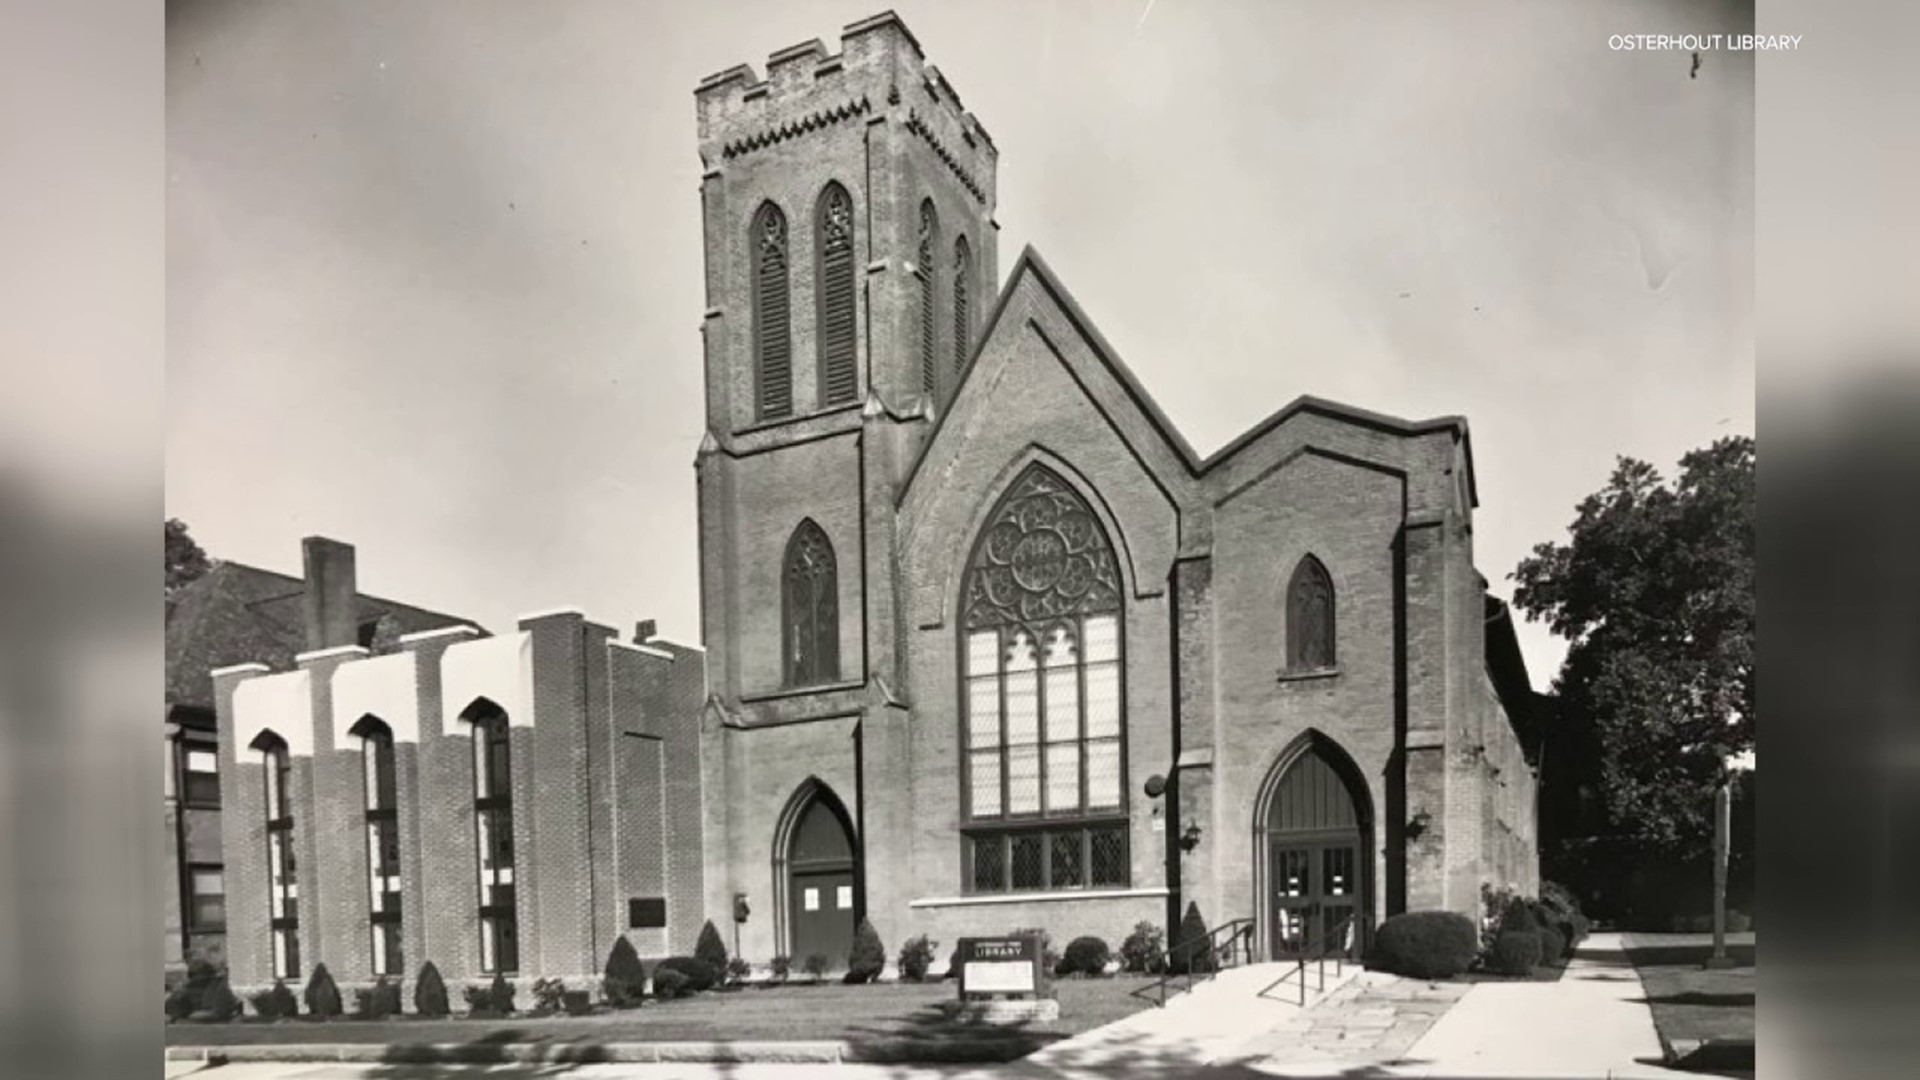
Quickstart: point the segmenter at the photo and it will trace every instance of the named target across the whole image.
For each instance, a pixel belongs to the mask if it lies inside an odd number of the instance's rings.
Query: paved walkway
[[[1269,1073],[1303,1073],[1310,1066],[1327,1066],[1340,1072],[1358,1066],[1379,1066],[1403,1060],[1412,1046],[1473,987],[1465,983],[1433,983],[1376,972],[1361,972],[1340,986],[1322,1002],[1283,1021],[1267,1032],[1242,1043],[1225,1061]]]

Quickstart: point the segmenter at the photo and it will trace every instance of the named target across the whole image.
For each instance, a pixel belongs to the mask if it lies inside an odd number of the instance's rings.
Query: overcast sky
[[[1685,450],[1753,428],[1751,55],[1671,53],[1611,52],[1609,34],[1750,31],[1746,4],[1674,3],[912,2],[894,5],[998,145],[1002,273],[1027,243],[1040,251],[1197,451],[1211,452],[1293,397],[1308,393],[1412,419],[1463,413],[1472,424],[1479,491],[1475,557],[1499,596],[1532,544],[1563,538],[1578,499],[1602,485],[1619,453],[1648,459],[1669,475]],[[173,0],[168,33],[168,515],[182,517],[212,555],[299,574],[299,538],[322,533],[357,545],[361,589],[509,628],[518,614],[571,605],[623,631],[650,616],[670,638],[699,639],[693,459],[702,434],[700,209],[692,89],[702,76],[818,36],[837,52],[839,28],[880,8],[871,2],[246,2]],[[1535,686],[1548,687],[1565,648],[1540,626],[1520,627]]]

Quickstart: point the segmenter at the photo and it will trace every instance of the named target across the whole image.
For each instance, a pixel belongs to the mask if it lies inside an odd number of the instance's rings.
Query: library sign
[[[1037,996],[1044,984],[1041,942],[1037,937],[1018,936],[994,938],[961,938],[958,943],[960,968],[960,995],[963,1000],[985,995],[1031,998]]]

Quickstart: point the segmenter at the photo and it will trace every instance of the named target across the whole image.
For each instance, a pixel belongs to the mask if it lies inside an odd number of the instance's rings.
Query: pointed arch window
[[[1084,499],[1054,471],[1036,463],[1023,473],[1002,499],[975,543],[961,595],[966,862],[964,888],[971,893],[1125,887],[1130,879],[1124,772],[1123,609],[1118,564],[1107,533]]]
[[[857,396],[853,203],[845,188],[835,181],[824,188],[815,213],[815,248],[818,260],[816,298],[816,332],[818,356],[819,401],[822,408],[851,403]]]
[[[783,569],[783,672],[785,686],[798,687],[831,683],[839,680],[839,631],[837,607],[837,568],[834,552],[825,532],[809,518],[798,525],[787,546]]]
[[[405,971],[401,945],[401,884],[400,851],[397,816],[397,784],[394,740],[389,726],[371,715],[363,717],[349,732],[361,739],[363,760],[363,785],[369,878],[369,911],[372,970],[375,975],[401,975]]]
[[[277,979],[297,979],[300,975],[297,864],[294,847],[294,818],[291,788],[293,772],[288,746],[280,736],[266,731],[251,744],[261,755],[264,784],[268,858],[269,909],[273,976]]]
[[[971,317],[969,292],[972,274],[972,257],[967,237],[961,236],[956,239],[953,266],[953,371],[957,379],[967,359],[971,345]]]
[[[484,697],[468,707],[462,717],[470,722],[473,743],[476,838],[481,940],[481,970],[486,973],[515,973],[518,968],[517,921],[510,732],[508,714]]]
[[[1286,614],[1287,668],[1293,671],[1308,671],[1333,668],[1336,662],[1335,597],[1332,580],[1324,565],[1314,556],[1306,555],[1297,566],[1288,585]]]
[[[937,371],[937,333],[935,264],[938,230],[937,213],[931,199],[923,200],[920,208],[916,273],[920,304],[920,351],[923,391],[929,398],[936,394],[938,384]]]
[[[782,419],[792,414],[792,356],[788,238],[786,217],[775,204],[768,202],[759,209],[752,222],[750,241],[753,277],[753,326],[756,369],[757,415],[760,420]]]

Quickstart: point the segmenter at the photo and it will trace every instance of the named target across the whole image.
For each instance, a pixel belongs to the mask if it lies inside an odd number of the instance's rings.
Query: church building
[[[1280,958],[1325,944],[1359,955],[1380,920],[1405,909],[1478,910],[1484,885],[1537,891],[1537,722],[1510,615],[1474,567],[1472,521],[1479,498],[1467,421],[1457,416],[1411,421],[1303,396],[1204,458],[1174,428],[1064,285],[1031,248],[1002,270],[995,217],[998,147],[891,12],[846,27],[836,53],[814,40],[708,77],[695,89],[705,249],[705,436],[697,452],[702,649],[616,633],[573,608],[527,616],[494,637],[460,625],[400,636],[381,654],[321,613],[292,671],[249,662],[215,671],[230,957],[236,989],[301,978],[320,961],[345,985],[412,976],[430,960],[450,983],[502,975],[594,986],[611,944],[624,934],[646,959],[687,953],[709,919],[734,953],[763,968],[777,955],[842,967],[859,920],[870,919],[891,954],[916,934],[940,941],[936,971],[958,937],[1043,928],[1057,944],[1091,933],[1116,946],[1142,921],[1172,931],[1190,908],[1210,926],[1248,919],[1259,955]]]

